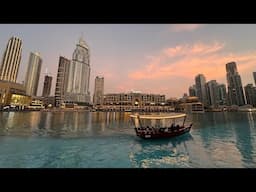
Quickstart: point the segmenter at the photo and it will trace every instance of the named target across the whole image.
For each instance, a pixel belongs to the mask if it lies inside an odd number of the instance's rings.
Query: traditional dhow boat
[[[133,122],[135,131],[137,136],[138,136],[145,139],[154,138],[164,138],[177,136],[189,132],[192,126],[192,123],[188,125],[185,125],[186,118],[186,114],[180,114],[174,113],[176,114],[160,114],[156,115],[152,114],[146,115],[134,114],[130,115],[132,122]]]

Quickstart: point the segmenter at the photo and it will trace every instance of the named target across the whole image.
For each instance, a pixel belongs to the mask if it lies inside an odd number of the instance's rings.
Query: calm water
[[[129,121],[129,113],[109,112],[108,113],[98,112],[0,112],[0,167],[5,168],[24,168],[43,167],[50,168],[54,167],[67,168],[134,168],[141,167],[164,168],[219,168],[256,167],[256,113],[230,113],[222,112],[216,113],[194,114],[187,118],[194,123],[190,133],[175,138],[160,140],[143,140],[137,137]]]

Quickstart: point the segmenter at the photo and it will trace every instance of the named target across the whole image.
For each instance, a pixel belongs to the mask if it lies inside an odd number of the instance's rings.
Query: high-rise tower
[[[228,91],[228,101],[229,105],[238,105],[240,106],[245,105],[245,99],[242,84],[241,78],[237,70],[237,67],[235,62],[231,62],[226,64],[227,79]]]
[[[31,52],[30,54],[28,66],[26,75],[25,82],[26,94],[30,95],[31,96],[35,96],[37,95],[37,91],[38,87],[40,74],[41,70],[42,60],[39,53],[36,52],[36,53]]]
[[[22,45],[22,40],[16,37],[11,37],[11,38],[8,42],[6,49],[4,53],[2,63],[0,69],[0,80],[2,80],[12,82],[16,82],[19,68],[21,59]]]
[[[84,105],[85,104],[89,104],[90,102],[89,81],[90,83],[90,57],[89,48],[85,41],[81,38],[80,38],[79,42],[76,46],[76,48],[74,52],[73,53],[71,66],[70,67],[68,84],[67,95],[66,99],[71,102]]]
[[[206,80],[204,75],[202,74],[198,74],[195,78],[196,91],[196,95],[202,103],[206,106],[207,104],[206,86]]]
[[[253,76],[255,84],[256,86],[256,72],[253,72]]]
[[[52,81],[52,77],[48,75],[46,75],[44,81],[44,83],[42,95],[44,97],[48,97],[50,94]]]
[[[60,56],[59,58],[59,62],[57,76],[56,80],[55,95],[55,103],[56,107],[60,107],[61,103],[63,103],[65,99],[65,96],[67,91],[68,83],[68,79],[70,67],[70,60],[64,57]]]
[[[98,75],[95,79],[95,85],[93,99],[93,104],[96,105],[101,105],[103,104],[104,88],[104,77],[98,77]]]

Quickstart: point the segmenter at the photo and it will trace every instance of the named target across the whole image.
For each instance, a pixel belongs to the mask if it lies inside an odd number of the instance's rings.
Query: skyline
[[[211,80],[217,80],[217,82],[227,84],[225,67],[226,63],[233,61],[237,63],[237,67],[242,79],[243,88],[247,83],[254,83],[252,72],[253,72],[256,59],[256,39],[253,38],[256,31],[256,24],[158,24],[55,24],[0,24],[0,28],[2,33],[0,37],[0,58],[2,63],[3,54],[8,41],[12,36],[16,36],[22,39],[22,57],[17,82],[21,82],[25,80],[25,75],[28,65],[29,52],[39,52],[43,61],[38,90],[37,95],[41,96],[46,67],[50,76],[53,76],[51,95],[54,95],[56,80],[59,56],[63,56],[72,60],[72,54],[81,35],[90,47],[91,60],[90,95],[93,96],[94,82],[95,76],[103,76],[105,80],[104,93],[127,92],[133,90],[137,90],[147,93],[154,93],[165,94],[167,99],[170,97],[181,97],[184,93],[188,93],[188,88],[195,83],[195,76],[199,74],[204,74],[207,82]]]

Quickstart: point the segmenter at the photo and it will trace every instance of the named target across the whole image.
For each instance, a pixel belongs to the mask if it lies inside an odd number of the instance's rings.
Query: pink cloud
[[[193,45],[185,44],[187,45],[179,45],[175,47],[165,49],[164,52],[167,56],[171,57],[182,56],[197,55],[195,56],[203,55],[220,51],[221,50],[224,48],[224,43],[215,42],[211,45],[207,45],[202,43],[198,43]]]
[[[226,74],[225,68],[225,64],[232,61],[236,62],[238,66],[239,73],[241,73],[248,70],[252,70],[255,65],[256,55],[256,51],[236,54],[223,52],[224,44],[225,43],[215,42],[210,44],[197,43],[192,45],[179,45],[175,47],[171,47],[163,50],[157,56],[153,57],[148,64],[144,67],[133,72],[129,74],[129,78],[133,80],[141,80],[146,79],[163,80],[178,77],[194,79],[194,78],[198,73],[202,73],[206,76],[207,80],[216,79],[216,80],[225,78]],[[172,59],[177,56],[183,56],[178,58]]]
[[[178,32],[189,31],[193,31],[203,26],[203,24],[176,24],[171,26],[171,31],[174,32]]]

